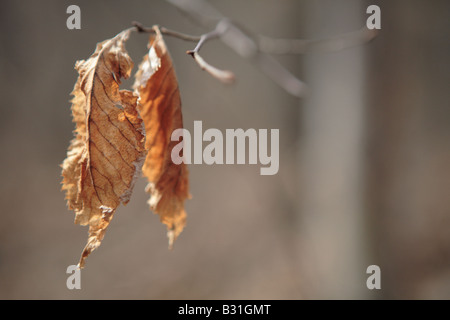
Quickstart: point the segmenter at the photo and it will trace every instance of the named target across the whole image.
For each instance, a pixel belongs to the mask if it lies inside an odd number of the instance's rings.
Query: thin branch
[[[226,70],[222,70],[215,67],[207,63],[196,51],[191,51],[193,52],[188,52],[193,58],[197,63],[202,70],[206,71],[211,75],[217,79],[225,83],[233,83],[235,80],[235,76],[233,72]]]
[[[361,45],[370,41],[376,36],[377,32],[372,30],[368,30],[364,28],[357,31],[323,40],[278,39],[272,39],[267,37],[254,35],[235,23],[231,22],[210,3],[204,0],[166,0],[198,24],[206,28],[210,27],[211,23],[224,20],[228,21],[228,26],[227,31],[219,38],[226,44],[242,57],[247,58],[254,62],[267,76],[292,95],[299,97],[303,97],[307,91],[307,86],[299,79],[274,59],[268,54],[296,54],[310,52],[326,52],[342,50],[349,47]]]
[[[199,51],[206,42],[219,38],[239,55],[252,61],[272,80],[289,93],[297,97],[304,97],[308,90],[307,85],[299,79],[272,57],[270,54],[300,54],[314,52],[329,52],[338,51],[355,46],[359,46],[372,40],[377,34],[377,30],[369,30],[365,27],[359,30],[327,39],[315,40],[293,39],[275,39],[264,36],[255,36],[236,23],[231,21],[220,13],[214,6],[203,0],[167,0],[184,14],[203,27],[210,28],[212,23],[216,24],[215,30],[199,36],[194,36],[185,34],[162,27],[160,29],[162,34],[197,43],[196,47],[186,53],[191,55],[201,69],[206,71],[214,77],[225,83],[232,83],[235,79],[234,74],[230,71],[219,69],[209,64],[199,55]],[[137,32],[154,33],[153,29],[145,27],[137,22],[132,22]]]
[[[192,50],[187,51],[188,54],[194,54],[192,53],[197,52],[200,50],[204,43],[210,40],[215,39],[221,36],[223,33],[220,32],[220,33],[216,30],[214,30],[210,32],[202,35],[195,48]]]
[[[164,27],[160,27],[160,32],[165,35],[170,36],[187,41],[198,42],[196,46],[193,50],[188,50],[186,53],[192,56],[201,69],[206,71],[214,77],[225,83],[233,83],[235,79],[234,74],[230,71],[219,69],[206,62],[198,53],[203,45],[208,41],[218,38],[226,32],[227,27],[227,23],[225,20],[219,22],[214,30],[200,36],[195,36],[182,33],[168,29]],[[154,34],[155,32],[153,28],[144,27],[140,22],[133,21],[134,30],[141,33],[149,33]]]
[[[209,3],[203,0],[167,0],[185,14],[206,28],[217,16],[219,23],[225,21],[227,25],[226,29],[220,37],[221,40],[238,54],[243,57],[251,60],[271,79],[286,91],[291,94],[298,97],[302,97],[306,94],[307,88],[306,84],[296,77],[289,71],[267,54],[259,50],[258,43],[253,36],[235,23],[226,18],[215,8]]]
[[[135,27],[135,31],[142,33],[154,33],[154,30],[153,30],[149,28],[144,27],[140,22],[134,21],[131,24]]]
[[[219,38],[224,35],[228,28],[228,20],[221,20],[219,22],[214,30],[201,36],[199,41],[196,46],[193,50],[188,50],[186,53],[192,56],[202,70],[207,71],[211,75],[216,78],[225,83],[233,83],[235,80],[235,76],[231,71],[219,69],[207,63],[199,54],[201,47],[208,41]]]
[[[201,37],[202,36],[195,36],[182,33],[168,29],[164,27],[160,27],[160,33],[166,35],[171,36],[182,40],[194,42],[200,41]],[[139,22],[133,20],[132,25],[135,27],[134,30],[141,33],[146,33],[155,34],[155,30],[153,28],[145,27]]]
[[[160,30],[162,34],[174,37],[182,40],[189,41],[193,42],[200,41],[201,37],[202,36],[197,36],[184,34],[179,32],[168,29],[164,27],[160,27]]]

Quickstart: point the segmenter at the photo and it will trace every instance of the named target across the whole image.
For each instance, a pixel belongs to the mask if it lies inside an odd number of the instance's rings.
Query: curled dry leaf
[[[149,204],[152,210],[160,216],[161,221],[168,226],[169,247],[172,247],[174,241],[184,228],[186,219],[186,214],[184,208],[184,201],[190,197],[188,182],[188,171],[184,162],[178,165],[173,163],[171,157],[171,151],[178,141],[171,141],[172,132],[176,129],[183,127],[180,96],[178,84],[172,62],[159,28],[154,26],[155,35],[151,36],[149,44],[149,52],[145,57],[138,70],[134,87],[139,96],[139,110],[145,125],[146,135],[146,148],[148,152],[142,170],[149,182],[146,191],[150,193]]]
[[[75,137],[71,142],[66,158],[62,165],[63,184],[62,189],[66,191],[66,198],[69,208],[75,211],[75,223],[89,226],[89,237],[78,265],[82,268],[88,255],[99,246],[116,209],[120,203],[126,204],[130,198],[135,179],[140,172],[146,153],[144,146],[145,140],[142,120],[136,110],[137,98],[131,91],[119,90],[120,78],[129,78],[133,64],[124,46],[130,31],[126,30],[111,39],[99,43],[95,51],[89,59],[76,62],[76,68],[80,74],[73,91],[72,107],[73,120],[76,124]]]

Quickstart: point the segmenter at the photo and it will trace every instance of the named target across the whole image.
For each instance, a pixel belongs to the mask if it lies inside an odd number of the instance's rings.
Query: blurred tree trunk
[[[303,106],[300,158],[301,174],[300,182],[301,188],[300,206],[302,217],[300,224],[302,239],[302,266],[305,279],[304,292],[319,298],[450,298],[450,155],[449,60],[450,48],[448,41],[450,22],[447,16],[450,6],[449,1],[436,1],[431,5],[421,1],[376,1],[382,11],[382,30],[377,39],[364,48],[352,49],[333,54],[313,54],[305,60],[306,81],[314,90]],[[365,15],[367,3],[351,2],[318,1],[309,3],[304,10],[309,13],[311,36],[316,38],[347,31],[365,22],[354,19]],[[380,265],[382,274],[382,289],[376,292],[367,290],[365,284],[365,268],[371,264]]]
[[[312,53],[304,58],[305,80],[313,92],[304,100],[300,126],[305,130],[301,133],[300,162],[300,197],[299,202],[301,214],[300,233],[303,238],[301,252],[304,281],[303,291],[309,298],[330,299],[365,298],[370,293],[366,286],[366,243],[363,176],[364,168],[363,145],[365,112],[363,87],[365,79],[365,47],[357,47],[334,53]],[[308,38],[324,38],[358,29],[364,24],[365,8],[360,1],[326,1],[308,1],[305,5],[308,33]]]

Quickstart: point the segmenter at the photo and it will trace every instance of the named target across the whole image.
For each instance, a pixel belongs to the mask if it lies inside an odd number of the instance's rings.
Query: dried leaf
[[[186,219],[186,214],[184,208],[184,201],[190,197],[188,182],[188,171],[185,164],[175,165],[171,159],[171,151],[178,141],[171,141],[171,135],[174,130],[183,127],[180,94],[178,88],[178,84],[171,59],[159,29],[154,26],[155,34],[150,37],[149,52],[144,58],[136,75],[135,89],[139,94],[139,110],[145,125],[146,135],[146,148],[148,152],[142,171],[149,181],[146,191],[151,195],[149,202],[151,209],[160,216],[161,222],[167,225],[168,231],[169,245],[171,249],[174,241],[184,228]]]
[[[119,90],[120,78],[129,78],[133,64],[124,46],[130,31],[126,30],[111,39],[99,43],[95,51],[89,59],[78,61],[75,67],[80,74],[73,91],[72,108],[73,121],[76,123],[75,138],[71,141],[66,158],[62,165],[63,184],[62,189],[66,191],[66,197],[69,208],[75,211],[75,223],[89,226],[89,236],[87,244],[82,253],[79,265],[82,268],[88,255],[99,246],[116,209],[120,203],[126,204],[130,198],[135,179],[140,172],[146,153],[143,123],[137,111],[137,97],[127,90]]]

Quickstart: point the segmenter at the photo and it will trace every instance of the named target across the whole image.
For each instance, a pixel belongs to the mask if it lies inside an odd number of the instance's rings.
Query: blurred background
[[[109,39],[136,20],[148,26],[156,24],[189,34],[201,34],[209,30],[199,27],[167,1],[2,1],[0,5],[0,87],[1,93],[0,140],[1,153],[0,212],[0,299],[450,299],[450,202],[449,13],[450,3],[444,0],[425,1],[415,0],[380,1],[284,0],[207,1],[219,11],[253,33],[278,38],[326,38],[362,28],[367,20],[366,8],[373,3],[381,7],[381,31],[369,44],[336,52],[273,56],[310,88],[309,96],[299,99],[285,92],[250,61],[243,58],[219,41],[208,42],[202,50],[203,58],[218,67],[234,71],[238,80],[234,85],[224,85],[203,71],[184,53],[196,44],[166,37],[178,76],[183,104],[184,126],[192,132],[194,120],[202,120],[204,129],[280,129],[280,170],[275,176],[260,176],[259,165],[189,165],[192,200],[187,201],[188,223],[172,251],[167,250],[166,228],[148,208],[144,178],[137,182],[129,205],[119,207],[100,248],[90,256],[81,274],[81,290],[66,289],[66,267],[76,264],[87,239],[87,228],[73,224],[74,213],[67,209],[61,186],[61,168],[74,127],[71,118],[69,95],[77,78],[74,61],[89,58],[98,42]],[[134,33],[126,45],[136,67],[145,53],[148,35]],[[73,3],[81,7],[81,30],[66,29],[66,8]],[[381,290],[367,290],[367,266],[375,264],[381,268]],[[129,89],[133,81],[125,81],[122,89]]]

